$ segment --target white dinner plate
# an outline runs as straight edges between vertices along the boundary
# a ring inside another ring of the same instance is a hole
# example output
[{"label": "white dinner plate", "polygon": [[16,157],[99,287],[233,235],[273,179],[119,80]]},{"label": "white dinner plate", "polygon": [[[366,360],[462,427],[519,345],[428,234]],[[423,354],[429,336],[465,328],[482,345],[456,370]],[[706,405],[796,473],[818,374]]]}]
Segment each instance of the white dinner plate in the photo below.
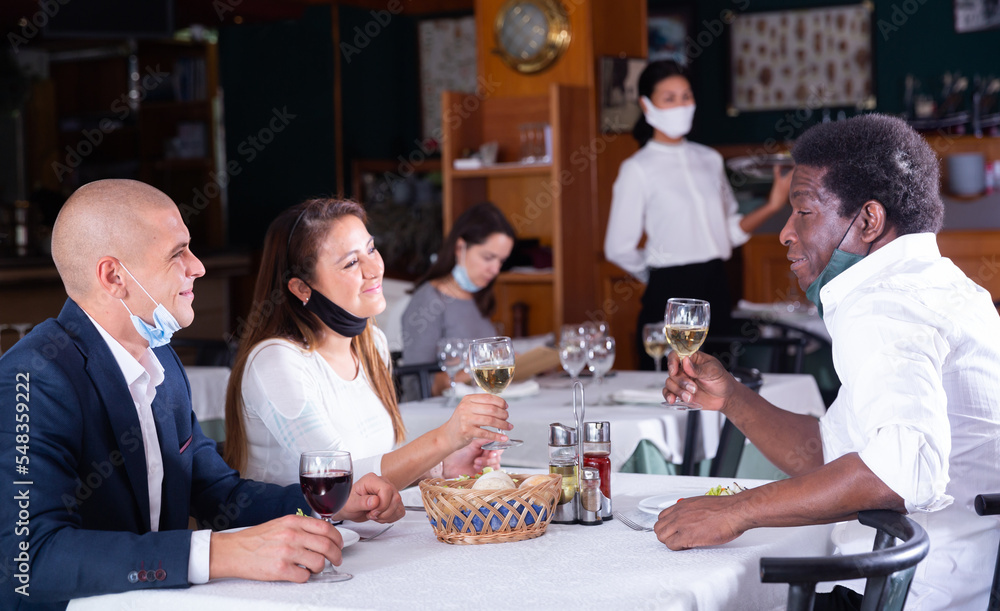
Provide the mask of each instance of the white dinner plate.
[{"label": "white dinner plate", "polygon": [[[350,529],[344,528],[343,526],[334,527],[341,533],[343,541],[343,549],[357,543],[360,539],[360,535],[356,532]],[[221,532],[229,533],[238,532],[251,527],[239,527],[220,531]]]},{"label": "white dinner plate", "polygon": [[360,539],[360,535],[356,531],[339,526],[337,528],[341,535],[343,540],[343,547],[345,548],[357,543]]},{"label": "white dinner plate", "polygon": [[657,515],[666,508],[672,506],[680,499],[697,493],[671,493],[649,497],[639,502],[638,509],[646,513]]},{"label": "white dinner plate", "polygon": [[[510,384],[500,396],[506,400],[510,400],[533,396],[540,393],[540,385],[534,379],[530,379],[523,382],[515,382]],[[462,397],[468,394],[480,393],[484,392],[477,386],[472,386],[468,384],[456,383],[456,390],[457,396]]]},{"label": "white dinner plate", "polygon": [[658,406],[665,402],[662,393],[662,388],[655,389],[624,389],[613,392],[610,396],[611,400],[620,404],[645,405],[653,405]]}]

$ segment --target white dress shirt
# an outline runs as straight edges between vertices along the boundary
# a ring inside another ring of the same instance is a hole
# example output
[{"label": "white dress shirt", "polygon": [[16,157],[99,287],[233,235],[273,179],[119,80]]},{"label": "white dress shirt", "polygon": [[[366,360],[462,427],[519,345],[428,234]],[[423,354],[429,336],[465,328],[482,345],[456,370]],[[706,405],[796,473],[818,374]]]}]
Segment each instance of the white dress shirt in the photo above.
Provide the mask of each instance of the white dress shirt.
[{"label": "white dress shirt", "polygon": [[[299,482],[299,460],[302,452],[317,450],[345,450],[351,452],[355,481],[370,471],[380,476],[382,455],[393,449],[395,436],[390,415],[374,391],[361,366],[354,380],[342,379],[319,353],[307,351],[285,339],[270,339],[257,344],[248,357],[242,383],[242,392],[248,448],[248,463],[243,475],[249,479],[285,485]],[[376,328],[376,342],[386,364],[389,357],[384,335]]]},{"label": "white dress shirt", "polygon": [[[122,372],[137,411],[145,454],[150,513],[150,529],[154,532],[158,531],[162,499],[163,464],[154,417],[152,411],[152,403],[156,394],[156,387],[164,381],[164,370],[151,348],[147,348],[141,359],[137,360],[91,316],[87,315],[108,346]],[[193,531],[189,559],[188,581],[193,584],[205,583],[209,580],[210,566],[210,530]]]},{"label": "white dress shirt", "polygon": [[[974,495],[997,491],[1000,484],[1000,321],[989,294],[938,252],[935,234],[902,235],[834,278],[821,292],[825,321],[833,340],[834,365],[843,385],[834,404],[820,421],[825,461],[854,452],[891,489],[904,499],[910,517],[927,529],[931,544],[930,554],[917,566],[906,609],[985,609],[1000,535],[997,520],[974,514]],[[871,550],[871,528],[863,540],[850,533],[859,527],[855,524],[837,529],[834,539],[845,553]]]},{"label": "white dress shirt", "polygon": [[[644,282],[648,282],[649,268],[671,267],[730,258],[733,248],[746,242],[750,236],[739,227],[742,217],[738,212],[738,205],[725,173],[721,155],[709,147],[684,140],[678,144],[665,144],[651,140],[637,152],[623,162],[613,188],[613,197],[604,246],[605,258]],[[644,232],[646,236],[645,248],[637,248]]]}]

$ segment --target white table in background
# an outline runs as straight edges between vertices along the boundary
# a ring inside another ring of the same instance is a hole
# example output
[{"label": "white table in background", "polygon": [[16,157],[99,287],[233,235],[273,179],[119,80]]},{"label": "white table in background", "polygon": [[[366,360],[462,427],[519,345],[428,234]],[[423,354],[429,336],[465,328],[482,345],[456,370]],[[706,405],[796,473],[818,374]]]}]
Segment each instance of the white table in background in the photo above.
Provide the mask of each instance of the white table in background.
[{"label": "white table in background", "polygon": [[[784,608],[788,587],[784,584],[761,584],[759,577],[759,558],[766,556],[803,556],[827,554],[831,525],[752,530],[726,545],[675,553],[660,543],[652,532],[636,532],[613,520],[600,526],[550,525],[545,535],[536,539],[502,544],[454,546],[437,541],[424,513],[411,511],[393,528],[374,541],[355,544],[344,551],[343,569],[355,575],[351,581],[329,584],[265,583],[234,579],[215,581],[185,589],[148,590],[73,600],[68,609],[75,611],[210,609],[214,611],[313,611],[335,609],[506,609],[514,608],[639,609],[650,608],[671,611],[717,611]],[[643,497],[671,492],[701,494],[714,484],[731,482],[706,478],[628,474],[615,474],[611,483],[616,510],[632,511]],[[420,495],[413,489],[404,491],[404,501],[412,504]],[[765,482],[748,480],[740,483],[754,487]]]},{"label": "white table in background", "polygon": [[[597,406],[587,403],[586,421],[609,421],[611,425],[612,453],[612,469],[618,472],[643,438],[652,442],[669,461],[680,464],[683,458],[687,413],[665,408],[659,405],[637,405],[621,404]],[[573,425],[572,397],[568,377],[541,381],[543,386],[539,394],[509,401],[509,420],[514,427],[509,436],[524,441],[524,445],[504,451],[503,464],[545,469],[548,464],[547,445],[548,425],[555,422]],[[819,417],[826,411],[814,378],[809,375],[783,374],[765,374],[760,394],[778,407]],[[401,404],[400,408],[410,440],[440,425],[448,419],[453,410],[440,398]],[[661,388],[665,377],[664,373],[629,371],[618,371],[604,382],[605,399],[617,390]],[[700,446],[694,450],[697,459],[713,457],[718,445],[718,438],[724,418],[717,412],[703,411]],[[596,398],[595,385],[588,379],[586,392],[590,403]]]}]

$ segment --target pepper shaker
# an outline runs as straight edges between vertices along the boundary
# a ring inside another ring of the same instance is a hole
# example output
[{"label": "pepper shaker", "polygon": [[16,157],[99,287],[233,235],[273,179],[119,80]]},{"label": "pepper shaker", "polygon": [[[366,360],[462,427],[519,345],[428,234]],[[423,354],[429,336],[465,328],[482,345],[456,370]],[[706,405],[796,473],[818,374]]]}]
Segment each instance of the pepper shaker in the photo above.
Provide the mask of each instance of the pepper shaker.
[{"label": "pepper shaker", "polygon": [[583,466],[597,469],[600,476],[601,510],[601,517],[605,520],[612,519],[610,452],[611,448],[610,435],[610,424],[607,420],[598,422],[586,422],[584,426],[584,449]]},{"label": "pepper shaker", "polygon": [[585,525],[598,525],[602,523],[601,509],[602,509],[601,479],[598,469],[590,467],[584,467],[581,472],[580,506],[579,523]]}]

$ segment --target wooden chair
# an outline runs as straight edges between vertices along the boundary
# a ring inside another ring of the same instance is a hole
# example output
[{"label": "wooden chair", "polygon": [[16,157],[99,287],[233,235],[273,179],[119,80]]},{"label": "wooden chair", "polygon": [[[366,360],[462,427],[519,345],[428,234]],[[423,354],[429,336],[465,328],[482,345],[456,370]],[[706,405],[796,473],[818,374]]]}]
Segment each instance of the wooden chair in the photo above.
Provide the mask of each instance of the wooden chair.
[{"label": "wooden chair", "polygon": [[760,558],[761,582],[766,583],[789,583],[787,606],[788,611],[812,611],[815,599],[815,587],[817,583],[862,578],[867,579],[861,607],[862,611],[897,611],[903,608],[916,565],[927,555],[930,546],[929,537],[921,526],[905,516],[896,512],[884,510],[871,510],[858,512],[859,523],[875,528],[877,532],[872,552],[842,556],[779,558]]},{"label": "wooden chair", "polygon": [[[975,499],[975,507],[977,514],[981,516],[1000,515],[1000,493],[977,495]],[[987,611],[1000,611],[1000,549],[998,549],[998,555],[995,567],[994,574]]]}]

